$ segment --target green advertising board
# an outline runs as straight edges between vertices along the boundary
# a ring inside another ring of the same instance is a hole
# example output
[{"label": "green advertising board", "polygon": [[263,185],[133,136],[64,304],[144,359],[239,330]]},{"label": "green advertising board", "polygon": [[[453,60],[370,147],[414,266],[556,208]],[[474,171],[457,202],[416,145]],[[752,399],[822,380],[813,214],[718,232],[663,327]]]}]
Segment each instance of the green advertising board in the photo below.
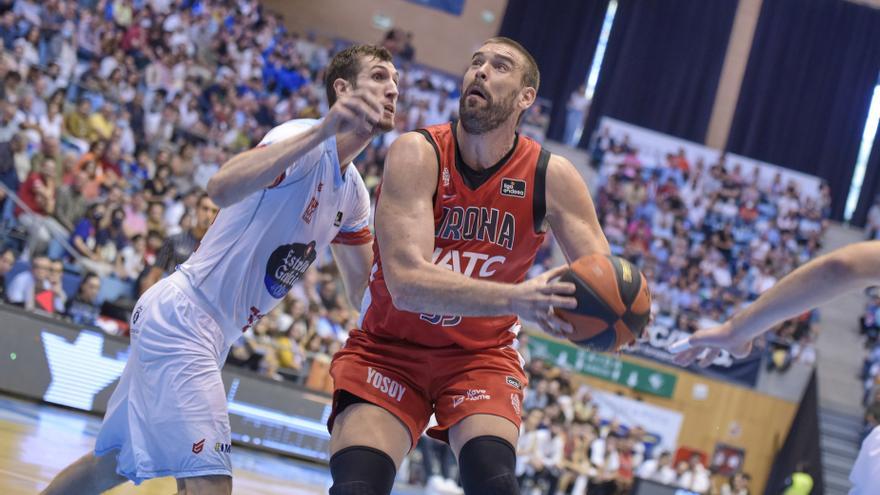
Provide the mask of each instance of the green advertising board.
[{"label": "green advertising board", "polygon": [[553,363],[557,366],[570,369],[579,373],[625,386],[631,389],[658,396],[668,398],[673,395],[677,379],[676,375],[648,367],[621,360],[607,354],[592,352],[572,344],[562,343],[538,335],[530,334],[528,346],[532,359],[541,359]]}]

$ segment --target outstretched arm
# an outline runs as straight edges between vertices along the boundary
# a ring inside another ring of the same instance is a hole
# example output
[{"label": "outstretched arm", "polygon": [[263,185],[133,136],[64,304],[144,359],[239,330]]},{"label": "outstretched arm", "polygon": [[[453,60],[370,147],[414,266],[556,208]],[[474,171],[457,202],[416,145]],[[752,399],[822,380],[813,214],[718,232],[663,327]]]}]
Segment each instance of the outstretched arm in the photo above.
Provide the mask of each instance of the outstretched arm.
[{"label": "outstretched arm", "polygon": [[268,145],[262,145],[236,155],[226,162],[207,184],[207,192],[213,201],[221,208],[227,207],[240,201],[251,194],[269,186],[293,163],[300,159],[329,137],[324,126],[319,124],[293,136]]},{"label": "outstretched arm", "polygon": [[774,326],[854,289],[862,288],[880,282],[880,240],[853,244],[839,249],[813,260],[791,272],[749,306],[720,326],[699,331],[690,337],[670,345],[670,352],[682,352],[675,361],[682,365],[689,365],[707,348],[714,349],[699,361],[702,366],[707,366],[719,355],[719,349],[727,349],[736,357],[744,357],[750,350],[752,340]]},{"label": "outstretched arm", "polygon": [[295,162],[301,159],[321,143],[337,133],[347,131],[358,126],[363,121],[374,123],[378,120],[382,108],[376,99],[375,90],[360,89],[342,97],[335,103],[320,123],[292,136],[283,138],[272,144],[271,132],[264,140],[263,144],[271,144],[262,146],[240,153],[226,162],[210,180],[207,186],[207,192],[215,203],[222,208],[236,203],[253,193],[269,186]]}]

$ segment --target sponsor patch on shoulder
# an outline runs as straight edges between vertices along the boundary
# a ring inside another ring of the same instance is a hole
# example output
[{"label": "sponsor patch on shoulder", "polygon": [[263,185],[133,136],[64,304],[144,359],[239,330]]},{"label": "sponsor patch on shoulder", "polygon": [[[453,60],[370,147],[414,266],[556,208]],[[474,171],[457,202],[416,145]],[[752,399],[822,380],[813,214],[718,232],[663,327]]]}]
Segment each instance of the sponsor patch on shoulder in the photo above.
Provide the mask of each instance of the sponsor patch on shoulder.
[{"label": "sponsor patch on shoulder", "polygon": [[522,386],[520,381],[514,377],[510,376],[506,376],[506,380],[507,384],[514,388],[518,390],[522,390]]},{"label": "sponsor patch on shoulder", "polygon": [[526,194],[526,181],[517,179],[503,178],[501,185],[501,194],[507,196],[519,198],[525,198]]}]

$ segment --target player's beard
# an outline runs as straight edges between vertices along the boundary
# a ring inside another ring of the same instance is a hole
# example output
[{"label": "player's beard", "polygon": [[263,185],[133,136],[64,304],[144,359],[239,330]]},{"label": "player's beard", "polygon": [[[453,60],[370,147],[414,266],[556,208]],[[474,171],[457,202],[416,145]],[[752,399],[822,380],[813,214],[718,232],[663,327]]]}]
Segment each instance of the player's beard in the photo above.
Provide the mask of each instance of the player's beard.
[{"label": "player's beard", "polygon": [[464,130],[468,133],[474,135],[484,134],[497,128],[515,112],[515,105],[517,93],[516,89],[505,97],[499,98],[497,101],[483,89],[486,94],[485,106],[479,102],[469,105],[467,101],[467,91],[463,92],[459,104],[459,117]]}]

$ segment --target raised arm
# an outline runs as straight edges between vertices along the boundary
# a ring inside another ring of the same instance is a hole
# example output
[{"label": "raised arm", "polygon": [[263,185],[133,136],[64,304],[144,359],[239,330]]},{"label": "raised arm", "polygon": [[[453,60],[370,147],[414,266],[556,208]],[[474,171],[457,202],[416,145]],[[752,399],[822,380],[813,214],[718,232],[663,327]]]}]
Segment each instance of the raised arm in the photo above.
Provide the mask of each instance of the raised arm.
[{"label": "raised arm", "polygon": [[238,154],[226,162],[210,180],[207,186],[207,192],[213,201],[222,208],[232,205],[253,193],[269,186],[292,164],[314,149],[321,143],[339,132],[346,132],[358,127],[363,120],[373,123],[378,121],[382,108],[376,100],[374,92],[362,88],[344,96],[337,101],[320,123],[290,137],[283,138],[275,142],[265,139],[263,144],[271,143]]},{"label": "raised arm", "polygon": [[468,316],[488,316],[515,314],[534,320],[545,318],[550,307],[572,308],[576,306],[575,299],[563,295],[575,292],[572,284],[547,281],[562,273],[562,269],[552,270],[539,278],[517,285],[474,279],[438,266],[432,262],[434,242],[433,196],[437,188],[438,166],[436,156],[430,144],[418,133],[406,133],[392,144],[387,155],[381,194],[378,200],[376,218],[376,235],[382,257],[382,266],[387,286],[395,306],[405,311]]},{"label": "raised arm", "polygon": [[568,261],[572,262],[585,255],[596,253],[610,254],[610,249],[606,238],[600,226],[591,196],[584,181],[571,162],[565,158],[558,155],[552,155],[548,165],[546,183],[547,213],[546,217],[553,233]]},{"label": "raised arm", "polygon": [[785,276],[773,287],[762,295],[753,303],[720,326],[699,331],[690,337],[672,344],[669,350],[682,353],[675,360],[682,365],[690,365],[707,347],[712,349],[699,363],[706,367],[719,355],[719,349],[727,349],[736,357],[743,357],[749,353],[753,339],[780,323],[852,290],[880,283],[880,240],[857,243],[838,249],[805,264]]}]

